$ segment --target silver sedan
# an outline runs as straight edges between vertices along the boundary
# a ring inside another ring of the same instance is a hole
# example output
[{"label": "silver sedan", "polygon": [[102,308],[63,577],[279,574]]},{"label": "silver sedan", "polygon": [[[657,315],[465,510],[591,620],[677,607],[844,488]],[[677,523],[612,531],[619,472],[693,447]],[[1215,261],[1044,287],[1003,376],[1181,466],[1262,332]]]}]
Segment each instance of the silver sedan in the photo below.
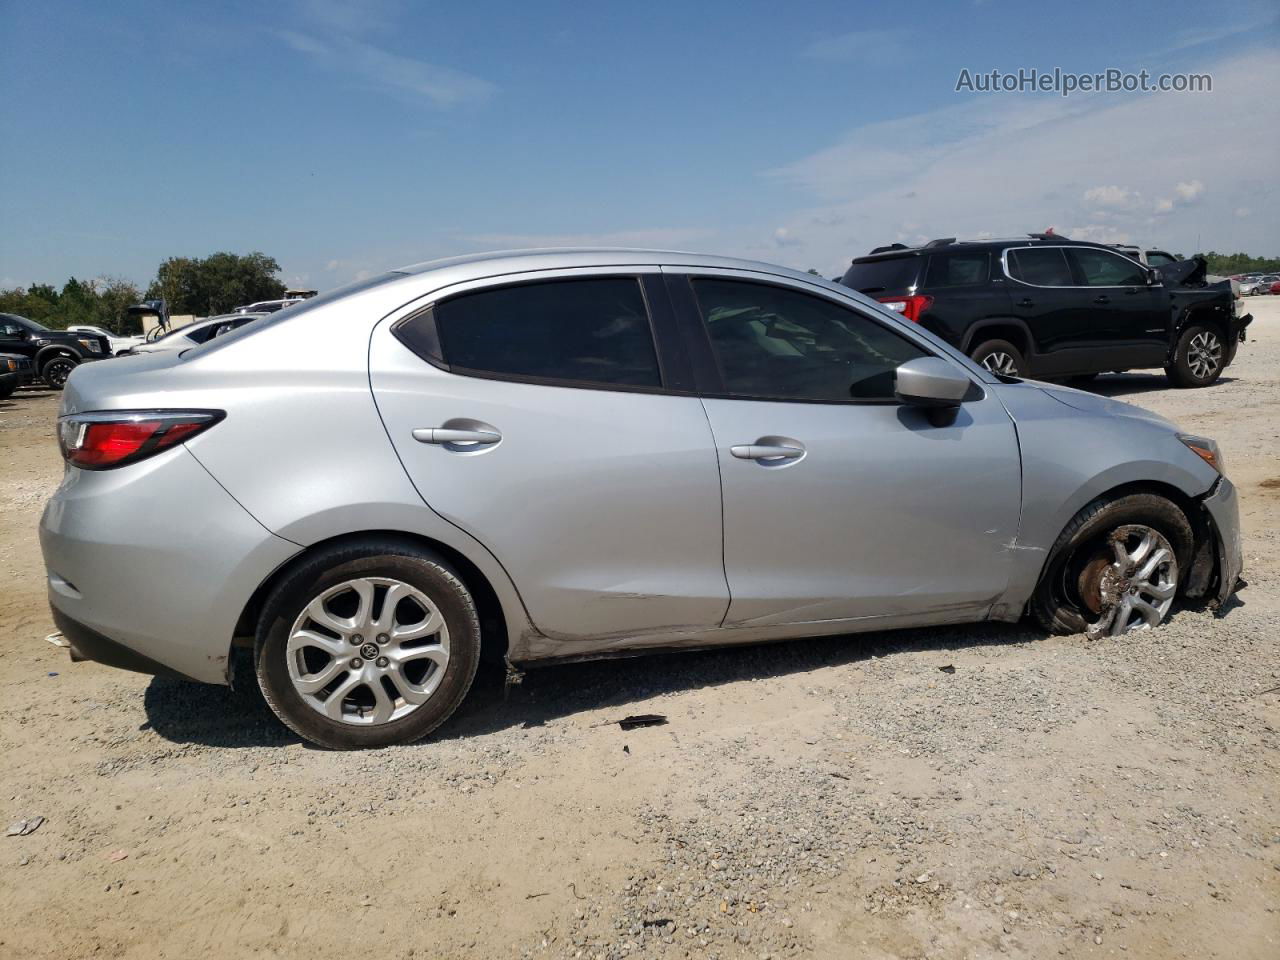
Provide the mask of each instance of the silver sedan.
[{"label": "silver sedan", "polygon": [[558,250],[476,256],[410,266],[305,302],[187,350],[77,368],[64,391],[58,431],[67,473],[44,513],[40,532],[54,617],[77,658],[226,684],[234,647],[251,647],[261,690],[282,721],[307,740],[339,749],[416,741],[446,720],[469,690],[483,649],[515,670],[571,658],[1032,616],[1045,630],[1114,637],[1160,625],[1180,595],[1220,604],[1238,587],[1241,563],[1236,496],[1216,445],[1139,408],[1062,387],[992,374],[873,300],[819,278],[764,264],[681,253]]}]

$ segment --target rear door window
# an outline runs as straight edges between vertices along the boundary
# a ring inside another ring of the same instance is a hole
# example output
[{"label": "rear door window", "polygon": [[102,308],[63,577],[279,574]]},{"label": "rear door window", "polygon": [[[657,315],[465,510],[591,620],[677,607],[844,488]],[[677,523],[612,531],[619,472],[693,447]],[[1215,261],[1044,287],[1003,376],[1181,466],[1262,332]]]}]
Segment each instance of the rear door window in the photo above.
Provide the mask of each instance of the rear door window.
[{"label": "rear door window", "polygon": [[1048,287],[1069,287],[1075,285],[1071,270],[1061,247],[1050,248],[1021,248],[1009,250],[1007,254],[1009,273],[1013,278],[1032,285]]},{"label": "rear door window", "polygon": [[974,252],[969,252],[932,255],[929,259],[924,285],[924,289],[964,286],[976,286],[985,284],[988,280],[989,268],[989,255],[985,252]]},{"label": "rear door window", "polygon": [[[438,303],[428,315],[419,315],[397,326],[396,335],[414,350],[437,337],[441,359],[457,372],[583,385],[661,388],[662,382],[650,322],[639,280],[635,277],[595,277],[530,283],[468,293]],[[434,333],[414,328],[433,321]]]}]

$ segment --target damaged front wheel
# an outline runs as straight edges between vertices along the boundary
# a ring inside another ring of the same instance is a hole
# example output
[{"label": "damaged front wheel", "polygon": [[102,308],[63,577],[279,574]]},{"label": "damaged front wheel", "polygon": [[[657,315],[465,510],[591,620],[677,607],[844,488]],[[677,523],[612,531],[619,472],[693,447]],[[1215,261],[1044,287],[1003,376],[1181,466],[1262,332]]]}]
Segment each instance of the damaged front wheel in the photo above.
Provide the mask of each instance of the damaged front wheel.
[{"label": "damaged front wheel", "polygon": [[1057,633],[1087,633],[1090,637],[1115,636],[1160,625],[1168,615],[1192,553],[1194,539],[1190,524],[1180,508],[1169,500],[1155,494],[1133,494],[1110,500],[1096,500],[1080,512],[1065,529],[1051,553],[1050,562],[1032,601],[1033,612],[1044,628]]}]

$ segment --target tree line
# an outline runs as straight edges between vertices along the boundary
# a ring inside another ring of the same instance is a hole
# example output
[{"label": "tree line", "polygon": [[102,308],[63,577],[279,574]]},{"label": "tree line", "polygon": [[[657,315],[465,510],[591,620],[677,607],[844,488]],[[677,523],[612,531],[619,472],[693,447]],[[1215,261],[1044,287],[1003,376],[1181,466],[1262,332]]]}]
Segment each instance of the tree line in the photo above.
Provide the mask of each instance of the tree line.
[{"label": "tree line", "polygon": [[1243,253],[1224,254],[1211,251],[1204,255],[1208,263],[1208,272],[1215,275],[1226,276],[1243,273],[1280,273],[1280,258],[1271,258],[1257,257]]},{"label": "tree line", "polygon": [[166,299],[172,315],[214,316],[244,304],[283,297],[285,286],[278,278],[280,267],[276,259],[259,252],[243,255],[221,252],[202,258],[172,257],[163,261],[145,292],[128,280],[113,277],[86,281],[72,277],[59,289],[47,283],[0,290],[0,312],[20,315],[52,328],[64,328],[71,325],[97,325],[118,333],[128,331],[127,308],[144,299]]}]

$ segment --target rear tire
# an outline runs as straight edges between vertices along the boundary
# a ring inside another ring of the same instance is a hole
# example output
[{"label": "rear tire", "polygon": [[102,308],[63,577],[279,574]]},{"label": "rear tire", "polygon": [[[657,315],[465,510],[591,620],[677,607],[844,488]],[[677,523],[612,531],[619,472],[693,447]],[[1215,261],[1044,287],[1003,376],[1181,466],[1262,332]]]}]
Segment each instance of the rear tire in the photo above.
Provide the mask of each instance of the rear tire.
[{"label": "rear tire", "polygon": [[1005,340],[993,339],[982,343],[972,350],[970,356],[977,363],[991,372],[1014,377],[1022,377],[1027,375],[1027,364],[1021,352],[1011,343]]},{"label": "rear tire", "polygon": [[1209,386],[1219,378],[1227,363],[1228,350],[1222,332],[1218,327],[1192,323],[1183,331],[1177,342],[1172,363],[1165,368],[1167,376],[1177,388],[1195,388]]},{"label": "rear tire", "polygon": [[[1099,499],[1083,508],[1063,531],[1050,552],[1048,563],[1032,599],[1031,610],[1042,627],[1051,633],[1070,634],[1086,632],[1099,623],[1102,592],[1094,593],[1093,587],[1100,587],[1099,577],[1112,559],[1111,539],[1122,530],[1150,529],[1170,544],[1174,555],[1171,573],[1174,589],[1180,588],[1182,572],[1188,571],[1194,545],[1193,531],[1183,511],[1167,498],[1154,494],[1130,494],[1113,500]],[[1123,583],[1138,583],[1137,578],[1124,573]],[[1096,568],[1100,560],[1108,562]]]},{"label": "rear tire", "polygon": [[257,629],[254,666],[264,699],[284,724],[307,741],[332,749],[355,749],[412,743],[428,735],[453,714],[471,686],[478,665],[481,642],[476,606],[461,579],[442,558],[413,544],[390,538],[371,539],[314,554],[285,576],[267,598]]}]

